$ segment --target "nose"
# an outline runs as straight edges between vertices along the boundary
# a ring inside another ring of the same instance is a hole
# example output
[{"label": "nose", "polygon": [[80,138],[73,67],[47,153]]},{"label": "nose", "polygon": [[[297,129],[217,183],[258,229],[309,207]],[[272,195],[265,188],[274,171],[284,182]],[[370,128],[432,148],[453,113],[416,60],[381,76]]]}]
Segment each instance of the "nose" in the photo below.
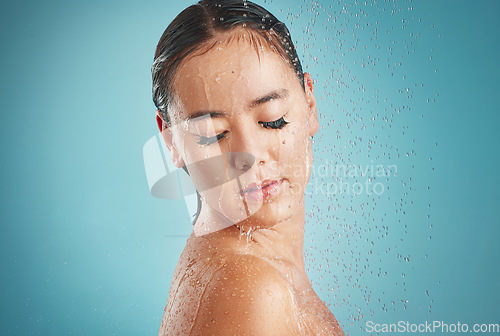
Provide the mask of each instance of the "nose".
[{"label": "nose", "polygon": [[232,166],[238,170],[248,171],[254,164],[261,165],[265,164],[269,159],[268,148],[265,137],[259,134],[258,130],[253,129],[253,126],[243,125],[238,129],[233,129],[233,133],[230,142],[231,159],[230,160]]}]

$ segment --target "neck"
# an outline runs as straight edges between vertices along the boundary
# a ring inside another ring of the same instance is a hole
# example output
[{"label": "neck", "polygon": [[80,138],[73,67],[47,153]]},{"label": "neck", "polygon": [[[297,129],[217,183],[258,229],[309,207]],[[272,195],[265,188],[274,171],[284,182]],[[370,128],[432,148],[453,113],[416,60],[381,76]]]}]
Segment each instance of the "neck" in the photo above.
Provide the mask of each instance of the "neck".
[{"label": "neck", "polygon": [[[261,248],[266,257],[293,265],[300,270],[304,270],[304,257],[303,252],[304,230],[304,207],[302,206],[292,217],[269,228],[259,229],[252,229],[245,233],[251,234],[251,241]],[[244,227],[239,229],[244,231]]]},{"label": "neck", "polygon": [[207,232],[207,223],[210,223],[210,230],[211,234],[205,236],[210,239],[215,239],[231,237],[246,250],[252,249],[265,258],[276,261],[305,273],[303,248],[304,240],[304,229],[305,213],[303,201],[298,207],[298,209],[291,217],[279,222],[272,226],[263,228],[253,221],[248,220],[235,224],[230,223],[225,217],[216,211],[203,211],[203,206],[199,218],[196,223],[193,231],[196,236],[203,235],[202,232]]}]

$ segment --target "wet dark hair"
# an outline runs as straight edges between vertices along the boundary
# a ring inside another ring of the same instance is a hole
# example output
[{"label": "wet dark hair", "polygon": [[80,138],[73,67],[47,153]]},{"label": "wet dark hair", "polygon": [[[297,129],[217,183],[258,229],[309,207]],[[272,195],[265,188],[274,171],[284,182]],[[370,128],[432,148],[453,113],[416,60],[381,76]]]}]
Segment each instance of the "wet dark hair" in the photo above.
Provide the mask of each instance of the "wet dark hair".
[{"label": "wet dark hair", "polygon": [[[208,43],[219,35],[239,27],[247,29],[260,35],[291,67],[295,72],[303,89],[305,90],[303,70],[289,32],[286,26],[273,15],[262,7],[249,1],[241,0],[202,0],[182,11],[168,26],[161,37],[156,49],[152,70],[153,87],[152,91],[154,104],[161,114],[164,121],[170,127],[170,119],[168,115],[168,110],[172,104],[174,91],[173,84],[175,73],[182,60],[208,45],[209,49],[213,46]],[[193,220],[194,225],[200,213],[201,207],[201,200],[200,195],[197,190],[198,209]],[[183,169],[189,174],[188,170],[185,165]]]},{"label": "wet dark hair", "polygon": [[152,70],[153,86],[152,90],[154,104],[161,114],[164,121],[169,125],[168,109],[172,103],[173,95],[173,80],[176,70],[183,59],[195,52],[212,40],[220,33],[226,32],[238,27],[243,27],[259,34],[267,41],[294,70],[304,89],[303,71],[289,32],[286,26],[273,15],[262,7],[249,1],[241,0],[202,0],[182,11],[168,26],[161,37],[156,49]]}]

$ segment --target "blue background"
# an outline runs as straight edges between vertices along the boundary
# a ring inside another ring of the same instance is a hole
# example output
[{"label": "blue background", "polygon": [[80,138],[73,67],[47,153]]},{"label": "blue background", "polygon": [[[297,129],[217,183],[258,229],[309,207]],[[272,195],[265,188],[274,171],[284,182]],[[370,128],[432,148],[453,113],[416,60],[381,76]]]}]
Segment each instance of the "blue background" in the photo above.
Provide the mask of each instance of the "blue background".
[{"label": "blue background", "polygon": [[[306,257],[309,274],[317,293],[330,307],[347,333],[361,336],[368,320],[377,323],[440,321],[447,323],[499,323],[500,274],[498,166],[499,124],[499,1],[433,1],[407,2],[301,1],[269,0],[261,3],[289,26],[303,65],[314,77],[322,127],[315,139],[315,167],[393,165],[398,169],[374,180],[384,184],[382,195],[336,193],[325,195],[319,186],[366,181],[367,176],[313,176],[307,201]],[[11,335],[155,335],[158,331],[174,268],[191,227],[183,200],[155,200],[148,191],[141,148],[156,131],[151,93],[150,68],[156,43],[169,22],[191,2],[155,1],[110,1],[106,2],[28,1],[1,3],[1,138],[2,205],[1,212],[1,334]]]}]

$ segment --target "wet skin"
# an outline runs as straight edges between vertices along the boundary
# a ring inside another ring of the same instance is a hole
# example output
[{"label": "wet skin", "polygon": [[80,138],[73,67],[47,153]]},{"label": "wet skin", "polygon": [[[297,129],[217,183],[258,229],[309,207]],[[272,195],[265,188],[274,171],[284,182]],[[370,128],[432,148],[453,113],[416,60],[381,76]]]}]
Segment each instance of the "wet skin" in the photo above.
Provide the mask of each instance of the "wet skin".
[{"label": "wet skin", "polygon": [[[259,37],[250,31],[238,29],[219,36],[214,46],[200,51],[182,62],[174,78],[175,103],[169,114],[173,123],[167,128],[158,118],[164,139],[176,167],[187,166],[192,180],[199,190],[202,200],[202,208],[175,271],[159,335],[344,335],[333,315],[314,292],[305,272],[303,250],[304,226],[304,193],[310,174],[312,162],[311,137],[319,130],[312,80],[308,74],[304,75],[305,91],[290,66]],[[200,165],[204,160],[221,157],[221,165]],[[204,188],[210,181],[220,180],[222,175],[225,183],[210,183],[211,188]]]}]

